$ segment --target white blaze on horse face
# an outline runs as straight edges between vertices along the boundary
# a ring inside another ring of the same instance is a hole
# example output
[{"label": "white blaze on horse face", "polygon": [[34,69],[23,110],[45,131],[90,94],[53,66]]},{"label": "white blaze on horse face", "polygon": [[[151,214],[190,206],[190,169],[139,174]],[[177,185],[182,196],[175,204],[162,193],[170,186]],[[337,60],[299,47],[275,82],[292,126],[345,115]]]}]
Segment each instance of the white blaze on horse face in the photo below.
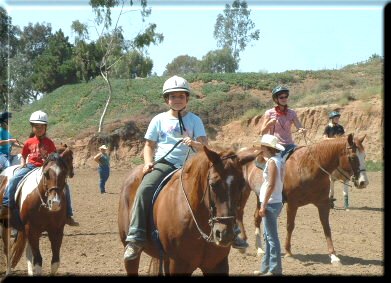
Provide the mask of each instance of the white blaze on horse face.
[{"label": "white blaze on horse face", "polygon": [[229,189],[228,190],[228,198],[229,204],[231,204],[230,193],[231,187],[233,183],[234,179],[235,178],[231,175],[229,175],[226,180],[226,183]]},{"label": "white blaze on horse face", "polygon": [[360,188],[366,188],[369,183],[369,181],[366,172],[366,171],[365,152],[358,151],[357,154],[359,160],[360,166],[360,173],[358,182]]}]

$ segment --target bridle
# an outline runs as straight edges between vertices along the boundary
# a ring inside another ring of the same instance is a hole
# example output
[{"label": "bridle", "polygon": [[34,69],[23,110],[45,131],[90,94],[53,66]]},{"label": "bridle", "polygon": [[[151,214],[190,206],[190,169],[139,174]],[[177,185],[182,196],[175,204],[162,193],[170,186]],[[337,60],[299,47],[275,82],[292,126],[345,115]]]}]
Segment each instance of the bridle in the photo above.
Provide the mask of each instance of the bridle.
[{"label": "bridle", "polygon": [[[48,163],[52,161],[53,162],[59,162],[61,163],[60,167],[63,166],[66,170],[68,176],[69,170],[69,169],[67,165],[63,159],[62,159],[58,153],[54,153],[46,160],[42,167],[42,171],[41,175],[42,185],[41,187],[43,187],[45,191],[44,196],[46,199],[46,203],[44,200],[39,189],[39,185],[35,188],[37,192],[41,202],[40,207],[47,208],[45,209],[50,209],[52,205],[52,200],[48,199],[49,194],[53,191],[55,191],[59,196],[60,192],[60,188],[58,186],[48,187],[47,180],[47,178],[44,173],[44,170]],[[37,181],[38,185],[39,183],[37,179]]]},{"label": "bridle", "polygon": [[[212,228],[215,223],[219,223],[224,222],[228,220],[234,221],[236,217],[234,216],[224,216],[222,217],[216,216],[216,208],[214,203],[211,197],[211,192],[212,188],[210,180],[210,171],[214,164],[211,164],[208,170],[207,184],[203,193],[203,198],[202,196],[201,202],[203,201],[206,194],[208,194],[209,204],[209,218],[208,223],[211,228],[209,236],[202,230],[197,221],[190,205],[190,203],[186,193],[184,189],[183,180],[183,169],[185,164],[184,162],[181,172],[180,176],[180,180],[182,191],[185,197],[188,208],[196,226],[203,239],[209,242],[213,242],[213,230]],[[222,161],[228,159],[233,159],[238,157],[235,153],[231,155],[225,156],[220,158]],[[241,199],[242,197],[242,191],[241,193]],[[187,161],[187,156],[185,161]]]}]

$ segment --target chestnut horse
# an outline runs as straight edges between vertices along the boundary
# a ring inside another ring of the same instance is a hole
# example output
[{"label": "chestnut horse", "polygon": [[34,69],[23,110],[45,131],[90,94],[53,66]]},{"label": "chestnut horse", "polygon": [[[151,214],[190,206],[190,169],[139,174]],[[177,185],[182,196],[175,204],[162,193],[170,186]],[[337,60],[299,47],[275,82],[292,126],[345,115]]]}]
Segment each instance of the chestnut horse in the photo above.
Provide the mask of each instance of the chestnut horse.
[{"label": "chestnut horse", "polygon": [[[29,275],[37,275],[41,274],[42,268],[42,258],[39,247],[39,240],[43,231],[47,231],[51,246],[52,251],[51,274],[55,274],[59,266],[60,260],[60,252],[63,236],[63,232],[66,219],[66,201],[65,192],[66,180],[68,176],[72,178],[74,174],[73,169],[73,152],[65,145],[61,145],[57,152],[49,155],[43,166],[33,170],[28,176],[19,183],[16,199],[24,229],[18,232],[16,239],[13,242],[10,237],[10,233],[11,227],[6,219],[1,224],[3,228],[2,236],[4,245],[4,251],[7,258],[7,275],[17,265],[25,248]],[[15,170],[15,165],[5,169],[1,174],[0,201],[2,201],[4,190],[9,178],[12,177]]]},{"label": "chestnut horse", "polygon": [[[254,151],[246,154],[236,153],[232,150],[224,150],[219,153],[204,146],[204,150],[199,152],[185,162],[183,167],[174,173],[172,177],[159,193],[153,207],[153,220],[157,233],[148,225],[148,234],[147,244],[143,251],[153,258],[162,260],[165,275],[191,275],[198,267],[206,275],[216,274],[225,275],[229,274],[228,256],[232,243],[235,238],[234,228],[238,207],[240,206],[245,184],[242,170],[243,165],[255,159],[258,152]],[[136,191],[142,179],[142,165],[138,165],[127,177],[121,189],[119,205],[118,221],[120,238],[124,246],[129,226],[129,220],[132,212],[131,210]],[[136,260],[124,261],[125,267],[128,275],[138,275],[140,256]],[[151,236],[152,232],[159,235],[161,250]]]},{"label": "chestnut horse", "polygon": [[[286,172],[284,183],[283,195],[287,204],[287,234],[285,242],[285,246],[286,256],[292,256],[291,249],[291,237],[294,227],[294,222],[298,208],[305,205],[312,203],[318,208],[319,216],[327,242],[328,250],[332,263],[338,263],[339,259],[336,255],[331,236],[331,231],[329,223],[329,196],[330,176],[333,171],[340,168],[346,172],[347,176],[352,176],[355,187],[362,188],[366,186],[367,179],[365,169],[365,159],[359,157],[359,148],[362,144],[363,138],[358,138],[351,135],[330,140],[325,140],[318,143],[302,147],[298,147],[286,161]],[[261,242],[259,232],[261,220],[258,214],[259,208],[259,201],[258,197],[260,187],[263,182],[262,170],[255,166],[255,161],[244,165],[244,174],[246,181],[246,187],[255,193],[257,205],[254,214],[254,223],[256,230],[256,246],[259,254],[263,253],[260,243]],[[242,238],[247,237],[242,223],[242,219],[238,217],[237,221],[240,223]],[[243,149],[244,153],[250,149]],[[256,159],[262,159],[261,155]]]}]

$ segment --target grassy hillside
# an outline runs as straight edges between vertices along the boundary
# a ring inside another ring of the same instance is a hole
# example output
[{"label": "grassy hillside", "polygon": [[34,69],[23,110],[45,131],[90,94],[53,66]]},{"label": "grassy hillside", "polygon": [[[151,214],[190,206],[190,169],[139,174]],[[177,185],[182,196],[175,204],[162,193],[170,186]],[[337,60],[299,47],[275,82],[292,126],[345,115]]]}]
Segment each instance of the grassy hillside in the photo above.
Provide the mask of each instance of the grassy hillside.
[{"label": "grassy hillside", "polygon": [[[231,121],[250,117],[260,113],[272,106],[270,94],[271,89],[278,84],[283,84],[289,87],[291,91],[290,107],[312,106],[336,103],[343,105],[352,100],[366,100],[369,96],[383,96],[383,59],[375,58],[365,62],[349,65],[339,70],[303,71],[299,70],[268,74],[256,73],[222,74],[200,74],[185,76],[191,84],[192,94],[189,109],[200,115],[209,131],[216,131],[225,124]],[[105,82],[101,79],[97,79],[91,82],[64,86],[46,95],[42,99],[22,108],[21,112],[14,112],[13,118],[11,122],[11,133],[17,138],[23,141],[27,138],[31,130],[28,121],[29,117],[32,112],[40,109],[48,113],[50,122],[49,133],[52,138],[71,138],[76,139],[84,134],[97,132],[100,117],[106,102],[108,90]],[[126,80],[112,80],[113,97],[105,117],[103,132],[110,131],[110,124],[123,120],[148,120],[157,113],[167,109],[161,96],[162,86],[167,77],[154,77],[146,79]]]}]

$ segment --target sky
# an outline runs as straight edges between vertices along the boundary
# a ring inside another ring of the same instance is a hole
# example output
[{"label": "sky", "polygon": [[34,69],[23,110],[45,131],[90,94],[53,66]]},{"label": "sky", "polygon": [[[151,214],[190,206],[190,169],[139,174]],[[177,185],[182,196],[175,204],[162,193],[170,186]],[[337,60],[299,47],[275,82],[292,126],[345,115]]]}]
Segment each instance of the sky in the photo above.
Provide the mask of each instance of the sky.
[{"label": "sky", "polygon": [[[277,73],[292,70],[315,70],[338,69],[348,65],[364,61],[374,54],[384,56],[384,8],[388,1],[371,1],[367,0],[355,1],[330,1],[322,0],[300,1],[284,1],[246,0],[251,11],[250,18],[255,24],[255,29],[260,29],[260,39],[249,43],[240,55],[239,72],[256,72]],[[154,66],[152,72],[160,76],[173,59],[181,55],[193,56],[200,60],[210,51],[219,49],[217,41],[212,35],[218,14],[222,14],[226,3],[231,4],[234,0],[219,0],[215,1],[195,0],[147,0],[152,12],[143,24],[137,10],[128,11],[119,18],[119,25],[123,27],[125,39],[131,39],[151,22],[157,25],[156,31],[164,35],[164,41],[157,46],[148,47],[148,56],[153,60]],[[90,26],[90,39],[96,39],[99,35],[93,21],[95,16],[87,0],[42,1],[0,0],[0,6],[6,9],[14,24],[22,28],[31,23],[51,23],[53,33],[61,28],[72,44],[74,37],[70,28],[73,21],[77,20]],[[112,19],[116,20],[119,13],[114,11]],[[139,1],[135,1],[137,9]]]}]

